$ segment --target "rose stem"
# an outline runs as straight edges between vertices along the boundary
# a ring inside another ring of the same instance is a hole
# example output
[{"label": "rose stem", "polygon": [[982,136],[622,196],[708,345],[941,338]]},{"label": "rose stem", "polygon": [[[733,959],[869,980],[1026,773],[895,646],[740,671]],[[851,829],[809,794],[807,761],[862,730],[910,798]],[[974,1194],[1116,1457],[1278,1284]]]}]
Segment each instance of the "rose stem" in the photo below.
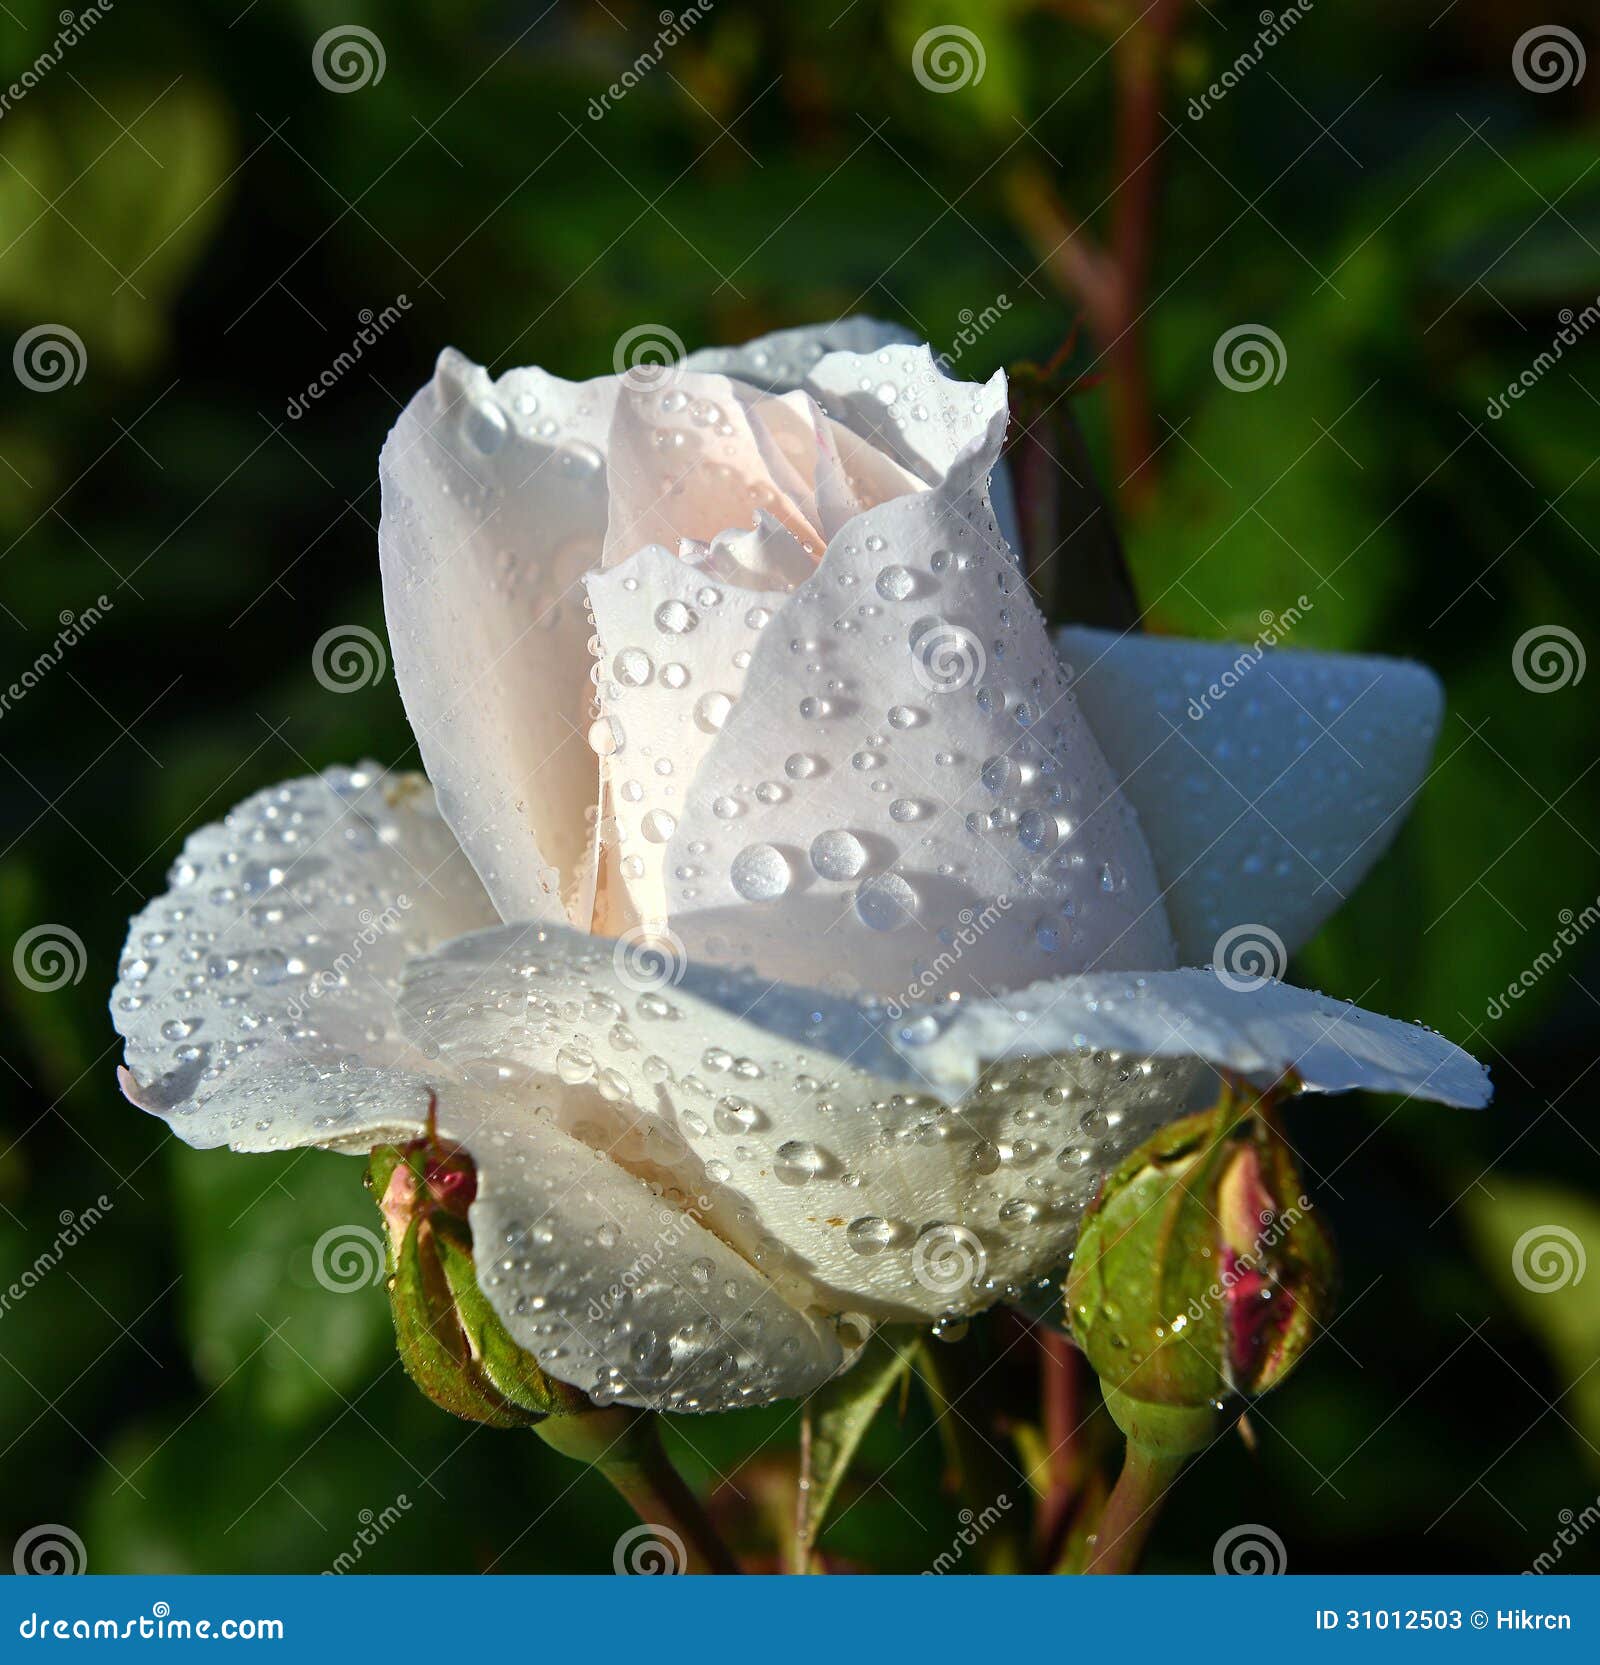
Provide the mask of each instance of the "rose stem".
[{"label": "rose stem", "polygon": [[1167,60],[1185,0],[1154,0],[1138,22],[1119,38],[1112,54],[1118,91],[1115,147],[1117,182],[1112,214],[1111,239],[1120,311],[1116,333],[1101,345],[1110,363],[1109,389],[1113,440],[1124,501],[1133,506],[1143,501],[1155,481],[1148,467],[1156,449],[1152,391],[1143,324],[1151,268],[1162,137],[1162,108]]},{"label": "rose stem", "polygon": [[1043,1429],[1049,1456],[1045,1493],[1035,1521],[1035,1543],[1040,1566],[1047,1569],[1055,1563],[1071,1519],[1084,1474],[1079,1430],[1083,1414],[1079,1356],[1065,1334],[1042,1324],[1035,1331],[1040,1350],[1041,1397]]},{"label": "rose stem", "polygon": [[1156,450],[1154,406],[1143,326],[1152,260],[1162,138],[1162,101],[1168,59],[1185,0],[1153,0],[1143,15],[1126,27],[1107,10],[1100,26],[1120,31],[1112,47],[1117,91],[1112,222],[1108,247],[1101,247],[1088,228],[1067,209],[1045,170],[1020,162],[1005,181],[1011,208],[1061,286],[1081,301],[1109,370],[1108,395],[1113,461],[1123,502],[1135,508],[1147,498],[1156,481],[1153,461]]},{"label": "rose stem", "polygon": [[645,1524],[668,1529],[683,1544],[686,1558],[685,1573],[740,1573],[739,1564],[718,1533],[706,1511],[668,1458],[654,1414],[620,1407],[609,1407],[570,1416],[549,1417],[536,1430],[556,1451],[597,1468]]},{"label": "rose stem", "polygon": [[1124,1573],[1134,1570],[1166,1495],[1182,1471],[1187,1458],[1156,1453],[1130,1440],[1126,1448],[1122,1470],[1102,1513],[1084,1570],[1088,1574]]}]

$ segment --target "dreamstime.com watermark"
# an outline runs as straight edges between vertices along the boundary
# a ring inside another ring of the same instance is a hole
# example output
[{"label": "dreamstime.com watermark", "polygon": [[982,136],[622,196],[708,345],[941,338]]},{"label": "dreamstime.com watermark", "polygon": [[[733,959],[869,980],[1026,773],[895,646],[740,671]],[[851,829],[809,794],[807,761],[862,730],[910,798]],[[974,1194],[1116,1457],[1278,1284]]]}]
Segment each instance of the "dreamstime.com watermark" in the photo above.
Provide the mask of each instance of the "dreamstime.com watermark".
[{"label": "dreamstime.com watermark", "polygon": [[1227,69],[1200,94],[1190,99],[1186,110],[1190,121],[1199,121],[1255,68],[1270,49],[1284,39],[1313,8],[1315,0],[1297,0],[1280,13],[1265,9],[1259,13],[1260,30],[1251,45],[1238,55]]},{"label": "dreamstime.com watermark", "polygon": [[1600,896],[1578,912],[1564,907],[1557,916],[1559,928],[1548,946],[1502,991],[1490,997],[1486,1007],[1486,1017],[1497,1021],[1563,959],[1567,949],[1574,947],[1595,924],[1600,923]]},{"label": "dreamstime.com watermark", "polygon": [[76,12],[69,9],[61,11],[58,16],[59,30],[52,41],[0,94],[0,118],[7,114],[57,66],[70,48],[79,43],[113,8],[114,0],[95,0],[91,4]]},{"label": "dreamstime.com watermark", "polygon": [[931,1565],[923,1570],[923,1576],[940,1576],[953,1571],[972,1548],[1003,1519],[1013,1506],[1013,1501],[1008,1494],[1002,1493],[980,1511],[964,1508],[957,1515],[960,1526],[949,1548],[940,1552]]},{"label": "dreamstime.com watermark", "polygon": [[16,679],[0,691],[0,718],[2,718],[60,663],[70,648],[74,646],[113,609],[114,603],[102,593],[88,606],[75,613],[70,609],[63,609],[58,615],[59,630],[52,641]]},{"label": "dreamstime.com watermark", "polygon": [[406,1493],[397,1494],[395,1501],[377,1513],[368,1508],[361,1509],[358,1516],[359,1529],[352,1540],[350,1547],[340,1553],[329,1567],[323,1570],[323,1576],[343,1575],[354,1570],[368,1549],[372,1547],[411,1510],[412,1504]]},{"label": "dreamstime.com watermark", "polygon": [[301,393],[291,396],[286,405],[286,415],[290,421],[298,420],[316,401],[338,384],[345,374],[359,363],[366,350],[375,345],[382,337],[412,306],[409,297],[402,292],[378,313],[367,307],[358,314],[359,328],[348,347],[340,352]]},{"label": "dreamstime.com watermark", "polygon": [[658,15],[660,30],[649,45],[639,54],[618,79],[590,100],[586,108],[590,121],[597,121],[659,65],[667,50],[679,42],[714,9],[710,0],[697,0],[678,13],[665,8]]},{"label": "dreamstime.com watermark", "polygon": [[712,1198],[702,1196],[694,1199],[695,1210],[663,1210],[658,1217],[662,1227],[649,1246],[638,1253],[617,1280],[588,1302],[587,1315],[591,1322],[600,1322],[619,1305],[629,1300],[638,1286],[659,1271],[670,1253],[689,1232],[700,1230],[697,1215],[704,1215],[712,1206]]},{"label": "dreamstime.com watermark", "polygon": [[53,1240],[11,1284],[0,1291],[0,1318],[2,1318],[60,1264],[69,1250],[82,1240],[113,1208],[112,1199],[102,1194],[92,1204],[80,1211],[64,1210],[58,1216],[60,1228]]},{"label": "dreamstime.com watermark", "polygon": [[1600,295],[1578,312],[1566,307],[1557,315],[1560,325],[1549,347],[1539,353],[1534,359],[1502,392],[1490,396],[1486,406],[1486,415],[1493,420],[1498,420],[1510,406],[1538,383],[1546,373],[1560,362],[1568,349],[1574,347],[1600,319]]},{"label": "dreamstime.com watermark", "polygon": [[950,973],[960,962],[966,950],[972,947],[1009,912],[1013,904],[1010,896],[1002,893],[979,910],[964,907],[958,915],[958,924],[951,939],[913,981],[885,1004],[884,1009],[890,1020],[899,1022],[918,1001],[925,999]]},{"label": "dreamstime.com watermark", "polygon": [[1570,1508],[1559,1510],[1558,1518],[1560,1529],[1552,1540],[1549,1548],[1536,1556],[1531,1566],[1524,1569],[1524,1576],[1542,1575],[1555,1569],[1557,1563],[1563,1559],[1566,1550],[1575,1546],[1583,1536],[1600,1522],[1600,1496],[1576,1513]]},{"label": "dreamstime.com watermark", "polygon": [[291,998],[285,1009],[288,1016],[297,1023],[304,1019],[314,1004],[330,992],[348,986],[352,972],[360,966],[366,951],[399,925],[412,906],[411,898],[402,893],[379,914],[363,908],[358,915],[362,928],[350,941],[349,946],[338,954],[330,966],[320,969],[313,974],[304,991]]},{"label": "dreamstime.com watermark", "polygon": [[963,308],[957,315],[960,327],[953,339],[952,349],[936,354],[933,361],[947,375],[951,374],[954,367],[966,351],[977,343],[1011,308],[1013,303],[1005,293],[999,293],[994,301],[975,314],[971,308]]},{"label": "dreamstime.com watermark", "polygon": [[1313,609],[1314,604],[1308,596],[1300,594],[1294,603],[1279,613],[1264,609],[1258,616],[1263,629],[1238,655],[1231,666],[1199,695],[1192,697],[1188,704],[1187,712],[1191,721],[1199,721],[1212,706],[1220,702],[1266,654],[1267,649],[1277,644]]},{"label": "dreamstime.com watermark", "polygon": [[1228,1298],[1241,1282],[1259,1273],[1267,1256],[1300,1222],[1313,1207],[1310,1198],[1302,1193],[1289,1207],[1280,1210],[1264,1211],[1259,1216],[1260,1230],[1247,1250],[1233,1258],[1231,1262],[1200,1296],[1192,1298],[1184,1313],[1173,1319],[1172,1327],[1177,1330],[1202,1320],[1211,1309]]}]

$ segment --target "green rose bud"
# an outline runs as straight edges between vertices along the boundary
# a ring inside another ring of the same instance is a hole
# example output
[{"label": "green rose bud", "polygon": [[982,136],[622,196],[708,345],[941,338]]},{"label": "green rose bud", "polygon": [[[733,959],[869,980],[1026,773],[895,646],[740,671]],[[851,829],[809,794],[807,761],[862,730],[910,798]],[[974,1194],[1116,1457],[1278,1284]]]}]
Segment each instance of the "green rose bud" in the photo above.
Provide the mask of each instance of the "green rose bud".
[{"label": "green rose bud", "polygon": [[588,1409],[588,1402],[573,1388],[547,1378],[530,1356],[516,1345],[478,1287],[467,1211],[476,1193],[476,1173],[469,1157],[431,1135],[406,1146],[374,1149],[366,1178],[384,1217],[388,1247],[389,1289],[400,1357],[415,1383],[434,1403],[464,1419],[500,1427],[527,1427],[545,1418]]},{"label": "green rose bud", "polygon": [[1217,1105],[1164,1128],[1117,1166],[1085,1216],[1066,1293],[1073,1331],[1099,1376],[1110,1411],[1130,1441],[1173,1456],[1200,1450],[1216,1436],[1229,1396],[1259,1394],[1284,1379],[1330,1308],[1336,1268],[1332,1245],[1304,1192],[1290,1152],[1257,1101],[1241,1100],[1229,1089]]}]

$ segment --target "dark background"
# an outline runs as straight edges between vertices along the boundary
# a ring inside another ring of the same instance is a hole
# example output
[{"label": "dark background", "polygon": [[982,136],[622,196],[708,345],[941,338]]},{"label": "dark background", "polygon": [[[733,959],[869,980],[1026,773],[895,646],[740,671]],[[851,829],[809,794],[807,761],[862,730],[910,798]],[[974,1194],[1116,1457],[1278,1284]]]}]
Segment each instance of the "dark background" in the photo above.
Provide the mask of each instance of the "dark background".
[{"label": "dark background", "polygon": [[[381,628],[375,459],[385,430],[447,342],[499,370],[534,361],[572,378],[609,371],[618,335],[648,319],[698,345],[862,309],[907,322],[939,349],[988,306],[1001,315],[960,360],[964,375],[1051,353],[1080,309],[1028,203],[1104,226],[1126,181],[1112,138],[1134,7],[1093,0],[715,6],[597,121],[587,107],[656,37],[655,5],[122,0],[0,117],[0,310],[6,348],[39,323],[68,325],[85,347],[82,379],[43,394],[0,364],[0,682],[49,649],[61,616],[107,596],[112,609],[0,718],[0,1284],[18,1276],[101,1193],[113,1209],[0,1317],[0,1539],[59,1522],[82,1536],[94,1571],[322,1570],[403,1493],[411,1505],[360,1563],[379,1570],[604,1569],[627,1514],[602,1486],[523,1435],[475,1431],[426,1405],[396,1367],[383,1290],[333,1295],[311,1278],[311,1245],[333,1223],[377,1223],[349,1158],[196,1155],[118,1098],[106,1002],[128,915],[156,890],[185,833],[263,785],[337,761],[415,759],[393,680],[338,698],[312,676],[312,644],[337,623]],[[1161,452],[1122,528],[1152,629],[1249,639],[1260,609],[1315,598],[1294,645],[1416,655],[1439,669],[1451,701],[1434,775],[1397,847],[1293,971],[1298,980],[1440,1028],[1492,1064],[1500,1096],[1486,1114],[1351,1098],[1307,1102],[1291,1125],[1345,1259],[1345,1307],[1288,1387],[1187,1476],[1156,1535],[1150,1566],[1204,1571],[1225,1528],[1261,1521],[1284,1537],[1292,1570],[1522,1570],[1600,1493],[1600,1238],[1596,941],[1580,941],[1501,1017],[1489,1005],[1600,892],[1600,779],[1591,680],[1537,694],[1513,675],[1518,637],[1553,621],[1600,648],[1600,326],[1496,421],[1485,405],[1600,294],[1600,61],[1564,90],[1530,92],[1512,72],[1523,31],[1561,21],[1600,58],[1591,10],[1565,0],[1321,1],[1198,122],[1184,110],[1254,39],[1257,6],[1178,7],[1144,318]],[[955,1517],[916,1401],[904,1435],[885,1417],[829,1545],[876,1568],[917,1571],[949,1544]],[[698,1484],[722,1480],[756,1545],[796,1442],[793,1408],[678,1423],[675,1447]],[[1242,321],[1270,326],[1286,349],[1281,383],[1241,395],[1213,374],[1213,344]],[[374,30],[387,60],[382,80],[336,95],[312,75],[313,43],[345,21]],[[910,72],[918,37],[949,21],[978,32],[983,79],[936,96]],[[1588,1277],[1539,1295],[1513,1276],[1512,1244],[1551,1223],[1586,1247]],[[78,934],[80,979],[42,991],[16,975],[10,946],[41,923]],[[0,83],[19,77],[55,36],[56,7],[8,0],[0,24]],[[401,294],[410,310],[306,416],[286,405]],[[1103,475],[1116,483],[1093,328],[1079,344],[1080,412]],[[1600,1567],[1600,1530],[1560,1562]]]}]

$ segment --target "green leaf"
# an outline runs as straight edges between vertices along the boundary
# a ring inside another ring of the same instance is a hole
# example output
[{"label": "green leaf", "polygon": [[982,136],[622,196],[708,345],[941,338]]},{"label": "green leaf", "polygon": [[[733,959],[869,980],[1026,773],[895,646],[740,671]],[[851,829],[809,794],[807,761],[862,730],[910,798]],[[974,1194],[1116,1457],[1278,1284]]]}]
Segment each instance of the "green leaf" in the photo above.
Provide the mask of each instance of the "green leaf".
[{"label": "green leaf", "polygon": [[913,1355],[921,1341],[916,1335],[901,1335],[889,1340],[881,1333],[874,1335],[852,1369],[823,1388],[808,1402],[807,1411],[812,1423],[811,1480],[800,1529],[802,1562],[807,1563],[841,1484],[873,1420],[889,1396],[909,1379]]},{"label": "green leaf", "polygon": [[[392,1336],[382,1281],[384,1253],[380,1234],[364,1223],[371,1218],[356,1162],[327,1153],[303,1151],[276,1156],[193,1151],[173,1145],[176,1224],[186,1269],[179,1291],[182,1325],[196,1369],[209,1388],[224,1388],[249,1417],[278,1425],[297,1425],[359,1391],[392,1356]],[[318,1245],[327,1239],[322,1257],[336,1275],[318,1278]],[[334,1265],[329,1256],[342,1241],[348,1259]]]},{"label": "green leaf", "polygon": [[0,169],[0,225],[7,253],[0,265],[0,309],[31,324],[41,318],[68,324],[83,337],[91,364],[104,354],[122,369],[137,368],[149,360],[164,339],[171,302],[222,214],[231,147],[226,118],[215,98],[196,80],[102,83],[95,91],[96,112],[64,76],[5,117],[7,167]]}]

